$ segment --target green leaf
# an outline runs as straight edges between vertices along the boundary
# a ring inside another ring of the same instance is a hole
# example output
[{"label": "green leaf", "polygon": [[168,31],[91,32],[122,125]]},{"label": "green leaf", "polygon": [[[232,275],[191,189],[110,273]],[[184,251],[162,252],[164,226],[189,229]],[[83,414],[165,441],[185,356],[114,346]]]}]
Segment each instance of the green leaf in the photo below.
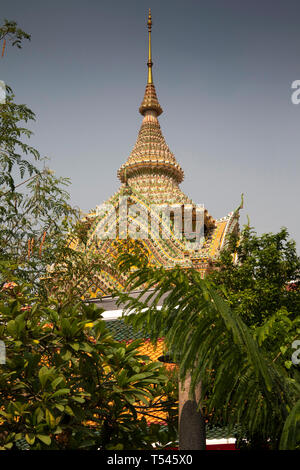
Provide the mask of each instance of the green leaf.
[{"label": "green leaf", "polygon": [[70,406],[66,405],[65,408],[65,412],[71,416],[74,416],[74,413]]},{"label": "green leaf", "polygon": [[51,385],[54,390],[56,389],[56,387],[65,379],[62,377],[57,377],[56,379],[52,381]]},{"label": "green leaf", "polygon": [[10,320],[7,324],[7,332],[13,337],[15,337],[16,331],[16,324],[14,320]]},{"label": "green leaf", "polygon": [[149,399],[147,400],[146,396],[141,392],[134,392],[135,397],[140,401],[142,401],[147,407],[149,404]]},{"label": "green leaf", "polygon": [[26,440],[29,445],[33,445],[35,441],[35,436],[32,434],[26,434],[25,437]]},{"label": "green leaf", "polygon": [[65,407],[63,406],[65,405],[57,404],[55,406],[59,411],[63,412]]},{"label": "green leaf", "polygon": [[62,388],[64,389],[60,389],[54,392],[51,396],[51,398],[56,398],[54,397],[65,395],[69,393],[70,393],[70,389],[68,388]]},{"label": "green leaf", "polygon": [[140,381],[144,381],[142,380],[145,379],[153,375],[153,373],[151,372],[146,372],[144,373],[136,374],[128,378],[128,380],[132,383]]},{"label": "green leaf", "polygon": [[34,416],[36,420],[37,424],[38,424],[42,421],[44,417],[44,413],[42,409],[42,408],[39,407],[35,410],[34,415]]},{"label": "green leaf", "polygon": [[69,361],[71,359],[72,355],[71,351],[67,350],[63,355],[62,353],[62,359],[66,361]]},{"label": "green leaf", "polygon": [[52,372],[53,371],[49,369],[45,366],[43,366],[39,371],[38,376],[41,384],[43,388],[45,387],[46,383]]},{"label": "green leaf", "polygon": [[51,412],[47,409],[46,410],[45,414],[46,420],[46,421],[49,427],[52,429],[56,426],[56,422],[55,418]]},{"label": "green leaf", "polygon": [[48,446],[51,444],[51,437],[47,435],[37,434],[37,438],[41,441]]},{"label": "green leaf", "polygon": [[83,398],[79,397],[75,397],[77,396],[73,397],[72,396],[72,400],[76,401],[77,402],[82,404],[86,402],[85,401]]}]

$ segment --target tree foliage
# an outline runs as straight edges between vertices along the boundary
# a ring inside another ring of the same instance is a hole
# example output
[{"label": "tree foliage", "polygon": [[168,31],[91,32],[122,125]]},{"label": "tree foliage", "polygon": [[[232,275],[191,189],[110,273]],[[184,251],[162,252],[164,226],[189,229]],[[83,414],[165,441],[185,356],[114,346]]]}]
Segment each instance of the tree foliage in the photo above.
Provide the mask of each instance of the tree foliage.
[{"label": "tree foliage", "polygon": [[[164,404],[161,399],[167,378],[161,364],[150,362],[148,358],[137,353],[140,340],[128,344],[115,341],[106,328],[97,308],[80,302],[61,308],[55,300],[48,304],[33,296],[30,286],[9,282],[2,287],[0,307],[1,311],[0,332],[5,341],[7,357],[5,364],[1,366],[0,384],[1,394],[0,417],[0,441],[2,449],[13,449],[21,441],[25,439],[30,449],[70,449],[151,448],[153,439],[157,439],[157,427],[146,425],[145,416],[156,408],[152,403],[160,401],[163,409],[168,410],[168,404]],[[145,419],[137,419],[137,409]]]},{"label": "tree foliage", "polygon": [[[210,274],[209,278],[220,294],[251,329],[259,345],[263,345],[271,360],[285,366],[292,374],[295,370],[291,362],[292,351],[291,347],[294,341],[299,337],[300,319],[299,315],[300,305],[300,259],[297,253],[295,242],[289,239],[288,231],[283,227],[277,234],[269,233],[258,236],[251,227],[245,226],[240,238],[232,237],[228,246],[221,254],[217,265],[217,269]],[[231,254],[235,252],[235,258]]]},{"label": "tree foliage", "polygon": [[22,46],[22,41],[25,39],[30,40],[31,36],[20,28],[18,28],[17,22],[5,19],[3,24],[0,28],[0,40],[4,39],[9,41],[10,43],[11,41],[12,46],[15,46],[20,49]]},{"label": "tree foliage", "polygon": [[[291,413],[299,398],[300,387],[298,376],[291,377],[287,370],[270,358],[269,351],[257,342],[257,330],[249,328],[230,304],[219,295],[210,281],[201,279],[201,274],[194,270],[184,271],[178,267],[170,270],[156,269],[149,266],[147,256],[141,255],[122,254],[120,258],[120,268],[131,272],[129,283],[132,290],[140,290],[139,298],[131,298],[130,294],[119,293],[120,302],[125,303],[129,321],[137,328],[146,330],[154,341],[160,336],[164,336],[167,346],[179,364],[179,372],[182,379],[190,372],[192,379],[192,389],[201,381],[202,389],[202,410],[212,423],[228,425],[232,428],[239,426],[244,434],[252,437],[258,434],[274,448],[278,448],[280,439],[282,448],[294,448],[299,446],[299,434],[288,431],[295,426],[299,430],[299,416],[296,411]],[[158,301],[162,301],[162,307],[158,309]]]},{"label": "tree foliage", "polygon": [[[280,309],[286,310],[290,315],[290,319],[296,319],[300,308],[300,294],[297,285],[300,278],[300,258],[297,253],[295,242],[289,239],[288,231],[283,227],[277,234],[269,233],[258,236],[251,227],[245,226],[240,237],[233,235],[226,249],[221,252],[217,265],[217,269],[210,274],[210,278],[221,291],[222,295],[242,318],[248,326],[260,326]],[[231,253],[235,253],[234,258]],[[291,284],[292,280],[296,284]]]},{"label": "tree foliage", "polygon": [[[0,449],[16,449],[23,445],[32,449],[69,449],[150,448],[154,442],[163,445],[174,435],[174,425],[167,432],[157,424],[149,426],[146,420],[147,415],[159,410],[173,416],[174,392],[170,378],[160,364],[152,363],[138,352],[140,342],[119,343],[111,337],[101,317],[101,311],[83,302],[83,298],[89,290],[91,282],[96,280],[104,260],[95,254],[75,249],[77,243],[85,246],[88,227],[80,212],[69,204],[68,179],[57,177],[43,162],[38,151],[26,143],[32,132],[23,125],[35,119],[34,113],[25,105],[16,105],[12,91],[8,86],[6,103],[0,105],[0,339],[5,345],[6,361],[0,365]],[[14,22],[6,22],[0,29],[0,39],[5,37],[18,47],[29,35],[21,31]]]}]

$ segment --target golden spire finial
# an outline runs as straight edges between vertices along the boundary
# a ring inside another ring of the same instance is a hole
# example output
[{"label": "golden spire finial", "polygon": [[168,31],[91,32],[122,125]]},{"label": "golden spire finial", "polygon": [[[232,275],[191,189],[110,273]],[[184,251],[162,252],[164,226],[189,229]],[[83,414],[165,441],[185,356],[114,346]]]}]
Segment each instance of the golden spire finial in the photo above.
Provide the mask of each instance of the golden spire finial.
[{"label": "golden spire finial", "polygon": [[153,82],[152,71],[152,65],[153,65],[151,53],[151,35],[152,23],[151,10],[149,7],[148,22],[147,20],[149,39],[148,63],[147,61],[148,68],[148,79],[147,83],[150,84],[154,83]]},{"label": "golden spire finial", "polygon": [[158,117],[163,111],[157,99],[155,88],[153,82],[152,72],[152,68],[153,62],[152,64],[151,47],[151,36],[152,22],[151,11],[149,8],[149,11],[147,23],[149,35],[149,52],[147,65],[148,67],[148,78],[144,98],[140,107],[139,112],[143,115],[150,110],[155,111]]}]

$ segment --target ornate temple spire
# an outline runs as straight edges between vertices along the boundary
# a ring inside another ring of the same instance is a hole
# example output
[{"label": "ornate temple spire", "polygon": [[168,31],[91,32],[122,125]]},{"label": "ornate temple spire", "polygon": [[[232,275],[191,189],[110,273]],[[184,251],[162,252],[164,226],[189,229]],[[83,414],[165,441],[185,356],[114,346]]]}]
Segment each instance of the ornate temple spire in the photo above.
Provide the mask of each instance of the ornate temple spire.
[{"label": "ornate temple spire", "polygon": [[149,8],[149,13],[147,22],[149,42],[148,47],[148,58],[147,65],[148,69],[146,89],[142,103],[138,111],[143,115],[143,119],[136,143],[126,163],[122,165],[118,172],[118,176],[122,183],[129,184],[132,188],[136,188],[148,198],[168,202],[169,198],[182,201],[188,199],[181,191],[177,185],[183,180],[184,175],[183,171],[166,143],[161,131],[160,125],[157,118],[163,111],[158,100],[153,82],[152,65],[153,67],[152,56],[151,38],[152,22],[151,12]]}]

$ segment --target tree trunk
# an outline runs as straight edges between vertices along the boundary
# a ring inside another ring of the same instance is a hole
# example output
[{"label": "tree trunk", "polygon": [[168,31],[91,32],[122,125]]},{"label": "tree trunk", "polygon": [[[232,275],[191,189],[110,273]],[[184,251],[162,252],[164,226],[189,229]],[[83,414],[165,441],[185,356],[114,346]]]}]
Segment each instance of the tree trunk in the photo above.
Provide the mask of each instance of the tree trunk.
[{"label": "tree trunk", "polygon": [[206,450],[206,437],[205,420],[202,413],[201,408],[197,412],[197,406],[198,406],[201,394],[201,383],[196,387],[194,395],[190,397],[190,388],[191,378],[188,374],[184,382],[179,382],[179,450]]}]

